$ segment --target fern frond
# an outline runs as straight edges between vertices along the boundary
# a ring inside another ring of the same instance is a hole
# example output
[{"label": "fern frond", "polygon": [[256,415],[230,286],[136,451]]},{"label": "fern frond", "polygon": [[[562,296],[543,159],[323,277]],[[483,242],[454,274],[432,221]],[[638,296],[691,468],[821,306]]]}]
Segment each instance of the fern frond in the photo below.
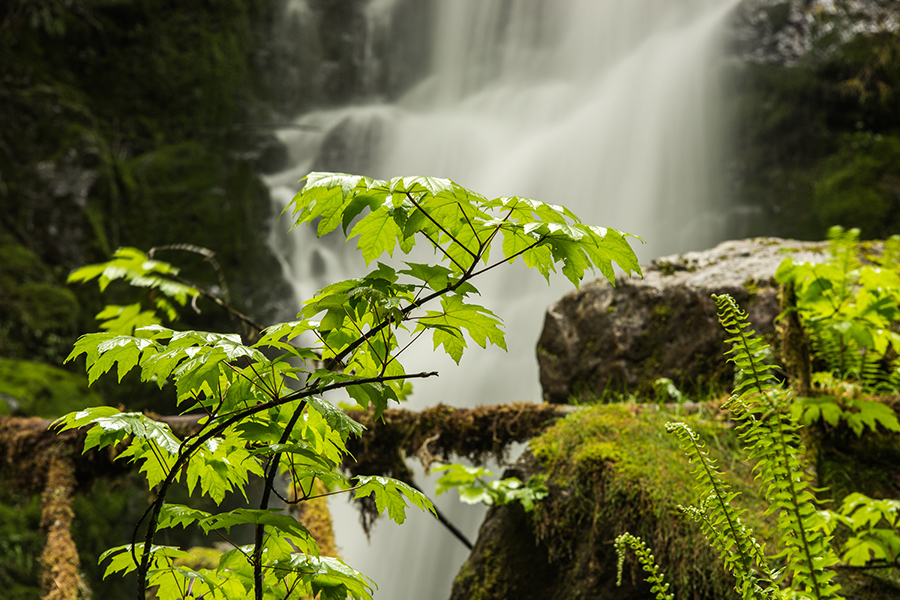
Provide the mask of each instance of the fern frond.
[{"label": "fern frond", "polygon": [[780,388],[771,372],[773,368],[761,361],[767,347],[755,334],[744,313],[729,295],[713,296],[718,308],[720,321],[732,337],[728,341],[733,345],[728,357],[738,371],[738,383],[731,399],[726,404],[738,420],[737,433],[748,451],[749,459],[756,461],[754,469],[770,507],[768,512],[776,514],[784,545],[781,554],[787,558],[787,567],[792,575],[791,587],[796,592],[816,600],[838,599],[839,586],[833,582],[834,572],[829,569],[839,561],[830,544],[831,538],[819,527],[821,518],[813,491],[813,486],[803,458],[805,451],[799,433],[800,425],[792,415],[790,392]]},{"label": "fern frond", "polygon": [[774,373],[774,367],[761,360],[768,352],[769,346],[755,336],[746,313],[740,309],[732,297],[727,295],[713,296],[717,306],[720,324],[731,337],[726,340],[725,344],[731,344],[731,349],[725,352],[727,359],[734,364],[736,375],[736,384],[735,395],[744,398],[763,394],[777,383]]},{"label": "fern frond", "polygon": [[721,472],[697,434],[684,423],[666,423],[667,432],[675,434],[682,443],[682,447],[690,462],[694,465],[693,472],[698,481],[698,490],[702,500],[699,506],[678,507],[682,513],[700,523],[704,535],[723,560],[726,568],[736,579],[735,590],[746,600],[772,597],[768,591],[775,578],[761,547],[741,519],[742,510],[737,509],[731,504],[737,495],[723,478]]},{"label": "fern frond", "polygon": [[625,555],[629,546],[634,551],[643,569],[647,574],[646,581],[651,584],[651,593],[655,594],[656,600],[674,600],[674,594],[668,593],[669,584],[664,581],[664,575],[659,572],[659,567],[655,562],[655,558],[642,539],[627,532],[618,536],[614,543],[618,557],[617,568],[617,586],[621,585]]}]

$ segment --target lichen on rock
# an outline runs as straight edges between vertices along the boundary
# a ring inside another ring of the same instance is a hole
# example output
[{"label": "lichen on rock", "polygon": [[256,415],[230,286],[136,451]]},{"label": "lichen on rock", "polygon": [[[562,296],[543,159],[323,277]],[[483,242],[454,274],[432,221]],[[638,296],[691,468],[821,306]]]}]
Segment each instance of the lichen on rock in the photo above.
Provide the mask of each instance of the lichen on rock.
[{"label": "lichen on rock", "polygon": [[614,286],[602,280],[585,285],[548,307],[537,350],[544,401],[563,404],[573,399],[583,402],[613,394],[650,392],[654,380],[665,376],[690,395],[731,388],[732,370],[721,353],[725,336],[719,324],[711,294],[730,293],[748,313],[759,334],[772,336],[779,309],[774,273],[783,259],[789,255],[797,261],[820,262],[825,259],[824,244],[765,238],[725,242],[707,251],[687,253],[660,258],[644,268],[644,279],[619,278]]}]

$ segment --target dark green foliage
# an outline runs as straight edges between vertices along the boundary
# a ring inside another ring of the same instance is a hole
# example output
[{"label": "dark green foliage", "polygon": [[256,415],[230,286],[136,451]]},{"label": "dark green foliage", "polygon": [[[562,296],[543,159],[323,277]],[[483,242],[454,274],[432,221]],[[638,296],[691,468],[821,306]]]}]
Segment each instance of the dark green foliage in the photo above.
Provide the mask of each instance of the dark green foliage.
[{"label": "dark green foliage", "polygon": [[797,313],[825,377],[853,383],[865,392],[893,391],[900,387],[900,372],[896,363],[897,350],[900,346],[900,336],[894,330],[894,325],[900,317],[900,272],[897,267],[900,254],[900,238],[895,236],[888,240],[880,255],[860,256],[859,231],[834,227],[829,232],[831,260],[823,264],[796,264],[788,258],[779,267],[775,277],[780,283],[793,286],[796,296],[796,306],[788,309]]},{"label": "dark green foliage", "polygon": [[44,537],[39,531],[40,514],[39,497],[21,498],[13,498],[11,489],[5,489],[0,492],[0,569],[0,587],[3,591],[3,597],[12,600],[34,600],[40,597],[40,557],[44,543]]},{"label": "dark green foliage", "polygon": [[[268,225],[269,197],[253,170],[254,147],[267,132],[245,127],[247,122],[261,120],[264,90],[254,66],[267,33],[270,5],[259,0],[177,3],[149,0],[133,3],[99,0],[70,2],[15,0],[0,10],[0,55],[16,58],[2,61],[0,107],[4,127],[0,135],[0,203],[3,228],[46,263],[73,266],[107,258],[116,247],[188,243],[213,249],[243,309],[252,304],[262,313],[273,310],[274,299],[289,293],[279,279],[280,270],[258,232]],[[185,274],[203,285],[214,283],[205,264],[188,264]],[[217,329],[222,323],[203,315],[202,326]],[[81,318],[79,328],[90,326]]]},{"label": "dark green foliage", "polygon": [[896,176],[887,165],[896,164],[896,138],[900,133],[900,113],[896,110],[900,89],[900,70],[896,67],[900,58],[900,37],[894,32],[884,32],[872,35],[860,35],[842,45],[828,35],[820,41],[822,45],[792,66],[747,63],[732,75],[735,88],[731,107],[739,129],[736,133],[738,202],[761,208],[758,224],[748,233],[816,240],[822,231],[835,224],[860,228],[864,239],[883,238],[894,233],[900,223]]},{"label": "dark green foliage", "polygon": [[19,358],[42,359],[60,363],[75,334],[75,329],[80,309],[74,294],[60,284],[52,270],[42,262],[38,256],[0,231],[0,316],[0,356]]},{"label": "dark green foliage", "polygon": [[900,177],[896,167],[900,162],[900,136],[875,134],[870,131],[861,131],[853,134],[846,134],[841,140],[840,149],[823,163],[823,175],[815,187],[814,200],[819,209],[822,221],[827,224],[840,223],[859,229],[864,239],[886,239],[900,230]]}]

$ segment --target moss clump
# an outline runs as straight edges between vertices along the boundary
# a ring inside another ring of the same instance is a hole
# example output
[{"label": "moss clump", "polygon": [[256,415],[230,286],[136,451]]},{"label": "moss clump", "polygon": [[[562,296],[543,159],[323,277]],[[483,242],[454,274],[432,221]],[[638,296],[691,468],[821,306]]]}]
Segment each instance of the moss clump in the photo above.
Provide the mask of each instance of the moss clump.
[{"label": "moss clump", "polygon": [[72,291],[58,284],[51,269],[33,252],[4,235],[0,232],[0,316],[0,355],[19,357],[39,357],[51,360],[60,360],[66,355],[74,337],[76,321],[79,314],[79,304]]},{"label": "moss clump", "polygon": [[0,358],[0,414],[14,414],[54,418],[69,412],[89,406],[96,406],[104,404],[100,398],[88,390],[86,379],[59,368],[30,361]]},{"label": "moss clump", "polygon": [[733,598],[733,579],[725,572],[696,525],[675,514],[677,504],[696,504],[693,492],[696,482],[676,437],[665,434],[664,423],[673,420],[686,421],[710,445],[712,455],[725,466],[729,482],[740,495],[740,504],[753,510],[750,525],[765,536],[768,526],[760,517],[763,508],[748,467],[731,457],[738,444],[730,428],[710,417],[666,414],[640,405],[609,405],[583,410],[559,422],[530,444],[546,475],[550,495],[538,505],[535,519],[537,536],[561,571],[558,581],[563,589],[554,597],[588,597],[610,587],[609,574],[614,570],[615,554],[607,542],[626,530],[641,537],[652,547],[659,563],[665,568],[678,596],[702,598]]},{"label": "moss clump", "polygon": [[[316,480],[312,492],[314,498],[290,505],[289,510],[295,517],[308,531],[317,544],[321,555],[338,558],[337,546],[334,538],[333,523],[326,496],[328,490],[321,481]],[[296,500],[299,491],[292,486],[288,487],[288,496],[292,501]]]},{"label": "moss clump", "polygon": [[43,597],[47,600],[76,600],[90,596],[80,573],[80,562],[78,552],[71,535],[73,512],[71,505],[76,483],[73,464],[64,450],[57,448],[53,453],[47,474],[46,485],[42,497],[42,507],[41,528],[47,532],[46,542],[41,556]]}]

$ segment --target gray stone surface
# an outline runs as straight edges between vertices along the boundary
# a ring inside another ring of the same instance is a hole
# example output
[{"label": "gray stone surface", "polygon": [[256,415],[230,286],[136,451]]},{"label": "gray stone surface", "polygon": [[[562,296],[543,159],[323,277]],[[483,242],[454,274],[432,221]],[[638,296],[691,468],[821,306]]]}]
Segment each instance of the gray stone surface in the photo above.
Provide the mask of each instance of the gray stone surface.
[{"label": "gray stone surface", "polygon": [[734,11],[730,31],[733,47],[739,57],[744,61],[792,66],[812,52],[825,57],[835,46],[846,42],[857,35],[897,30],[900,13],[896,0],[743,0]]},{"label": "gray stone surface", "polygon": [[595,281],[565,296],[548,308],[537,349],[544,400],[551,403],[566,403],[572,398],[588,400],[607,391],[624,392],[647,391],[656,378],[667,377],[687,393],[710,387],[725,390],[731,386],[732,370],[723,357],[725,334],[718,323],[712,294],[729,293],[739,302],[760,334],[772,334],[779,309],[774,275],[783,258],[790,257],[797,262],[820,262],[827,258],[826,244],[767,238],[724,242],[712,249],[659,258],[644,268],[644,279],[619,277],[615,287],[604,280]]}]

